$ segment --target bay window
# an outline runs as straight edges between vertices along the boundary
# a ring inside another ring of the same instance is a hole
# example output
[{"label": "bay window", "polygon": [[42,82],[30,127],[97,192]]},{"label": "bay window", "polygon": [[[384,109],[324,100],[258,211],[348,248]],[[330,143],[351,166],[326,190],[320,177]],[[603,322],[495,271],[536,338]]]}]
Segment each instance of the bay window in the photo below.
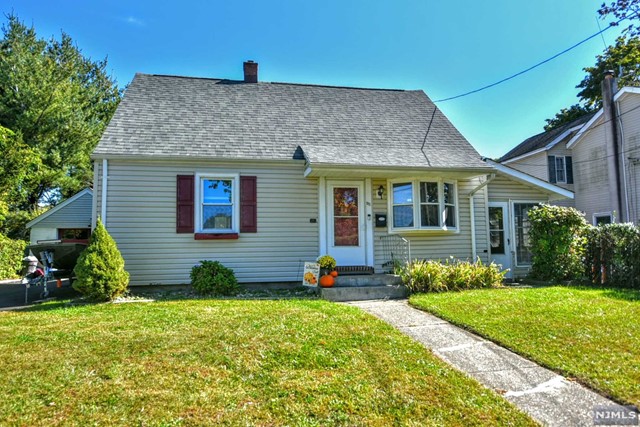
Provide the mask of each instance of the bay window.
[{"label": "bay window", "polygon": [[457,199],[456,184],[452,182],[445,182],[441,180],[417,180],[396,181],[391,182],[392,193],[390,199],[391,224],[393,229],[400,230],[457,230]]}]

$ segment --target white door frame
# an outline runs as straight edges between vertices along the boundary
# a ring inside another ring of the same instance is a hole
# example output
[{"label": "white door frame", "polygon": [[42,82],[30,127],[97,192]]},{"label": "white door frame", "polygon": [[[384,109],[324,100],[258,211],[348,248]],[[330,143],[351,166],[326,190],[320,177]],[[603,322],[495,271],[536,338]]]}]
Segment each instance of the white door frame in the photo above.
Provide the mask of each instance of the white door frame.
[{"label": "white door frame", "polygon": [[[512,224],[509,206],[509,202],[489,202],[488,206],[489,208],[496,207],[502,208],[503,212],[503,223],[502,225],[504,233],[504,254],[495,254],[491,253],[490,234],[491,230],[490,226],[487,231],[489,240],[489,252],[490,260],[497,264],[501,264],[503,269],[509,269],[504,278],[513,278],[513,271],[512,254],[511,249],[513,244],[511,234]],[[488,219],[489,217],[489,212],[487,211]]]},{"label": "white door frame", "polygon": [[319,177],[318,182],[319,244],[319,255],[331,254],[331,243],[333,239],[333,226],[332,219],[333,199],[332,190],[333,186],[359,186],[359,209],[361,212],[359,223],[360,229],[360,241],[361,245],[364,249],[364,261],[360,265],[374,266],[374,260],[373,233],[372,220],[371,179],[327,179],[324,177]]}]

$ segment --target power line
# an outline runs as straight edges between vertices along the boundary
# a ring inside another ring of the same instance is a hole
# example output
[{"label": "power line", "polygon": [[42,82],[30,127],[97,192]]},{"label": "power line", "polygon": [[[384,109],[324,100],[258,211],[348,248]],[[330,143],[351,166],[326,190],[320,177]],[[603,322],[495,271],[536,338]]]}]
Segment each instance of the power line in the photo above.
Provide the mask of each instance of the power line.
[{"label": "power line", "polygon": [[599,35],[600,35],[612,27],[618,24],[626,18],[624,18],[609,24],[606,28],[595,33],[579,42],[564,50],[524,70],[502,79],[496,82],[471,91],[470,91],[454,96],[434,101],[432,102],[436,103],[445,102],[480,92],[498,85],[524,74],[572,50]]}]

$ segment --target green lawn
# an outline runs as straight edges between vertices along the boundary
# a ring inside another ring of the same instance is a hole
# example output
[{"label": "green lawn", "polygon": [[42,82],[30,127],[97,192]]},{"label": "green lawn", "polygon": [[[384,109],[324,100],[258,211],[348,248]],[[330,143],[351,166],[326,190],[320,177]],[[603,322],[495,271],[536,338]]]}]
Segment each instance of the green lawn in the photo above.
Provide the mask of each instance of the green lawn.
[{"label": "green lawn", "polygon": [[535,425],[531,420],[493,392],[448,367],[428,351],[383,322],[352,307],[316,300],[184,300],[149,303],[109,304],[69,307],[54,304],[27,312],[0,312],[0,424],[7,425],[217,425],[460,425]]},{"label": "green lawn", "polygon": [[622,402],[640,406],[640,291],[567,287],[547,287],[542,288],[490,289],[453,293],[413,295],[410,300],[411,304],[478,333],[518,353],[567,376],[576,378],[593,388]]}]

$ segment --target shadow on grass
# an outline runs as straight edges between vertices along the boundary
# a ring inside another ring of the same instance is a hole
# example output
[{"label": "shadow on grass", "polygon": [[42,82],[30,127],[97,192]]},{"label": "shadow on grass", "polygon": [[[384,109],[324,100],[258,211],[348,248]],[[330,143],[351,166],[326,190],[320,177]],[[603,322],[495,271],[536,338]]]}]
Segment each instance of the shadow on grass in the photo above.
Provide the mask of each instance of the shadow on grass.
[{"label": "shadow on grass", "polygon": [[199,295],[190,285],[182,286],[161,286],[130,288],[130,295],[134,297],[153,299],[159,301],[184,300],[226,300],[230,299],[237,300],[271,300],[294,299],[319,299],[318,289],[301,286],[282,288],[276,288],[266,289],[254,288],[242,289],[237,295],[229,296]]}]

